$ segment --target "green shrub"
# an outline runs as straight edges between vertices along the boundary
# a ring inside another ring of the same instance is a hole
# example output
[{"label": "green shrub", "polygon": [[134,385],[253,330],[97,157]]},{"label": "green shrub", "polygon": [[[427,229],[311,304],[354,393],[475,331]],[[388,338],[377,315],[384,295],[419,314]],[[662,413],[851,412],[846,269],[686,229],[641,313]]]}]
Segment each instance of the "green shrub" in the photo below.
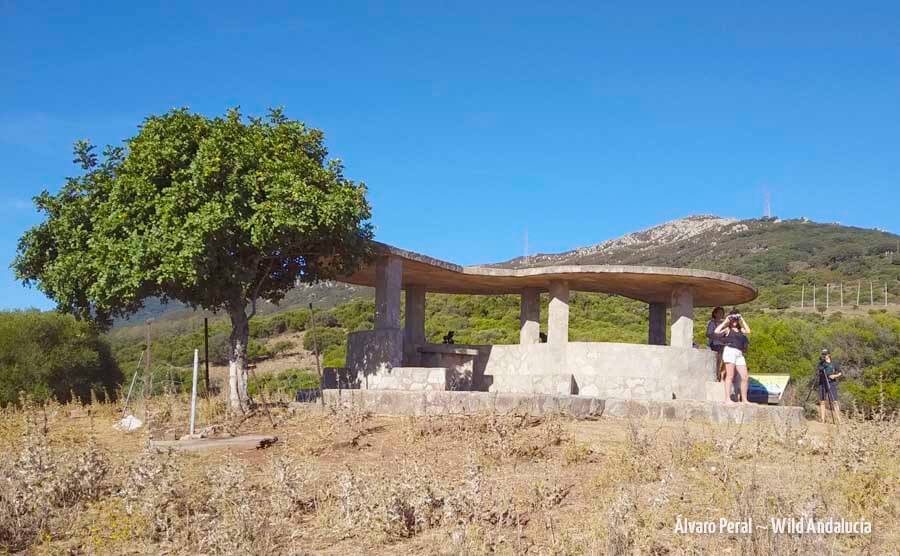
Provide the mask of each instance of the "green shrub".
[{"label": "green shrub", "polygon": [[323,367],[344,367],[346,359],[346,343],[332,346],[322,354],[323,359],[322,364]]},{"label": "green shrub", "polygon": [[303,344],[304,349],[308,351],[315,351],[314,337],[318,345],[318,349],[320,353],[324,353],[334,346],[340,345],[346,343],[346,332],[338,328],[317,328],[315,335],[311,330],[304,335]]},{"label": "green shrub", "polygon": [[293,394],[300,389],[317,388],[319,385],[319,379],[315,372],[304,369],[291,368],[277,373],[265,374],[254,374],[250,379],[248,383],[248,392],[252,395],[256,395],[263,391],[289,393]]},{"label": "green shrub", "polygon": [[282,340],[271,344],[268,348],[268,352],[273,356],[278,356],[283,354],[294,348],[295,346],[294,342],[287,340]]},{"label": "green shrub", "polygon": [[61,401],[69,401],[73,395],[83,402],[90,401],[92,390],[102,399],[108,394],[113,395],[122,382],[122,373],[111,355],[108,344],[87,323],[76,321],[73,317],[50,312],[26,311],[0,312],[0,406],[16,402],[21,392],[40,400],[55,398]]}]

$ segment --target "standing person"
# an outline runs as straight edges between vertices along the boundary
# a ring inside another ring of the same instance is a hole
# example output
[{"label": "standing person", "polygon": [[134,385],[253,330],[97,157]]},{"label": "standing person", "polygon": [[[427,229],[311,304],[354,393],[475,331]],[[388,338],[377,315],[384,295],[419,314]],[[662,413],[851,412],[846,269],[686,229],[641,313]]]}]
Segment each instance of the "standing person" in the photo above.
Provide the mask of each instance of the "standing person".
[{"label": "standing person", "polygon": [[715,333],[722,334],[721,341],[724,345],[723,354],[723,359],[725,366],[725,379],[724,383],[726,403],[734,403],[731,397],[731,390],[736,370],[740,379],[740,395],[742,403],[749,403],[748,396],[749,378],[745,356],[749,343],[747,336],[751,333],[750,327],[742,316],[737,310],[733,309],[725,320],[715,328]]},{"label": "standing person", "polygon": [[823,349],[820,355],[820,359],[817,366],[817,372],[819,396],[820,420],[823,424],[826,420],[826,405],[830,406],[836,423],[841,423],[841,417],[840,410],[837,398],[837,378],[841,377],[842,373],[837,370],[828,349]]},{"label": "standing person", "polygon": [[721,382],[723,371],[723,357],[722,353],[725,346],[721,341],[721,334],[716,333],[716,328],[724,321],[725,313],[724,308],[716,306],[711,313],[711,318],[707,324],[706,334],[709,349],[715,352],[716,356],[716,380]]}]

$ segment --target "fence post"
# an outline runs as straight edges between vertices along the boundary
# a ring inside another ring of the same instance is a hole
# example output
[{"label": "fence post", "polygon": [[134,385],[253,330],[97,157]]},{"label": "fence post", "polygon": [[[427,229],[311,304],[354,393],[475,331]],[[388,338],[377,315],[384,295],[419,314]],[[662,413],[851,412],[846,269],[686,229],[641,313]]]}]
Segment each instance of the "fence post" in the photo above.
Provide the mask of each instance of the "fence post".
[{"label": "fence post", "polygon": [[192,385],[191,398],[191,409],[190,416],[189,435],[194,436],[195,424],[196,402],[198,376],[199,364],[199,350],[195,348],[194,352]]}]

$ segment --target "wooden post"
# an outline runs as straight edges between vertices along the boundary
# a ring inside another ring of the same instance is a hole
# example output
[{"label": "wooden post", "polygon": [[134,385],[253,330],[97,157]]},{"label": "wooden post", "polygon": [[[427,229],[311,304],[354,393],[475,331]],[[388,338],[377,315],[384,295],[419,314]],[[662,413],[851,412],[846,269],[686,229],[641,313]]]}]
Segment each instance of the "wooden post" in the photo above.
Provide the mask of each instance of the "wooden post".
[{"label": "wooden post", "polygon": [[861,281],[862,280],[858,281],[857,297],[856,304],[858,308],[860,304],[860,303]]},{"label": "wooden post", "polygon": [[841,282],[840,285],[840,305],[842,309],[844,306],[844,295],[843,282]]},{"label": "wooden post", "polygon": [[204,317],[204,347],[205,375],[204,373],[205,390],[208,397],[210,389],[209,364],[209,340],[208,317]]},{"label": "wooden post", "polygon": [[873,287],[873,281],[870,280],[870,306],[874,306]]},{"label": "wooden post", "polygon": [[885,283],[884,288],[884,304],[886,308],[888,304],[887,286],[887,283]]},{"label": "wooden post", "polygon": [[146,345],[145,350],[146,350],[144,386],[146,391],[147,383],[149,380],[149,393],[146,395],[152,397],[153,393],[152,389],[153,385],[153,376],[151,372],[151,335],[152,319],[146,319]]},{"label": "wooden post", "polygon": [[805,284],[802,284],[801,287],[801,310],[804,306],[805,288]]},{"label": "wooden post", "polygon": [[830,292],[831,284],[829,283],[827,284],[826,285],[826,310],[830,309],[829,308],[830,300]]}]

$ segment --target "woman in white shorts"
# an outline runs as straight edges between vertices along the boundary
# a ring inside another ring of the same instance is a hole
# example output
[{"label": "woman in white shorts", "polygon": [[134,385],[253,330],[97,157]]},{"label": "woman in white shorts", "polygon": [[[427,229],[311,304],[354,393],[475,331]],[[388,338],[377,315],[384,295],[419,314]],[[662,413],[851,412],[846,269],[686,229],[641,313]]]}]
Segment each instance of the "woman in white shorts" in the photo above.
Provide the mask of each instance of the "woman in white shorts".
[{"label": "woman in white shorts", "polygon": [[748,403],[748,396],[749,376],[745,356],[749,343],[750,328],[744,318],[734,309],[723,322],[716,328],[715,332],[722,335],[720,341],[725,346],[723,350],[723,361],[725,365],[725,379],[724,383],[726,403],[734,403],[731,397],[735,369],[740,377],[740,394],[742,403]]}]

